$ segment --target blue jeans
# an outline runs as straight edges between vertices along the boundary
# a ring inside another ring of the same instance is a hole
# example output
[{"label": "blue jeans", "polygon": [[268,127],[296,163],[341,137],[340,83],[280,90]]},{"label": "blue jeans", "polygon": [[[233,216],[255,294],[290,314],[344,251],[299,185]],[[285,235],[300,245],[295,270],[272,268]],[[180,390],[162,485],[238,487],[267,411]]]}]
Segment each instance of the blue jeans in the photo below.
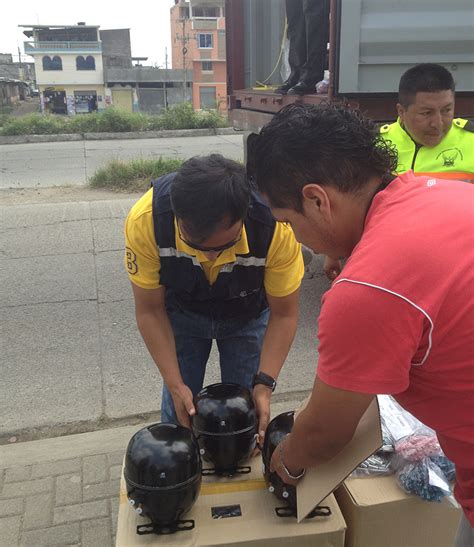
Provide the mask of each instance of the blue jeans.
[{"label": "blue jeans", "polygon": [[[269,310],[265,309],[257,319],[236,319],[218,320],[190,312],[184,311],[169,311],[168,314],[174,334],[179,367],[184,382],[195,395],[202,389],[207,363],[214,338],[218,347],[222,382],[236,383],[251,389],[253,377],[258,370],[263,339],[268,322]],[[168,388],[164,384],[162,397],[161,418],[163,422],[177,422],[173,401]]]}]

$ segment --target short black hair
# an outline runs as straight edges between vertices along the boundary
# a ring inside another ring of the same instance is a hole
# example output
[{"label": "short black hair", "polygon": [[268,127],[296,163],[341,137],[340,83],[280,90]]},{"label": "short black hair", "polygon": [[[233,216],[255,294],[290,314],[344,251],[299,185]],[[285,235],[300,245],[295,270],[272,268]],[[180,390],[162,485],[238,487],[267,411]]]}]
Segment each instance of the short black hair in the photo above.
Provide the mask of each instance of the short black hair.
[{"label": "short black hair", "polygon": [[437,92],[449,90],[455,93],[455,83],[452,75],[447,69],[440,65],[432,63],[422,63],[414,66],[407,70],[402,76],[399,83],[399,91],[398,95],[400,104],[406,108],[414,101],[416,93],[421,92]]},{"label": "short black hair", "polygon": [[278,208],[291,208],[302,213],[302,188],[309,183],[314,183],[336,187],[339,191],[358,193],[373,177],[390,177],[395,170],[397,162],[397,156],[395,148],[381,137],[374,123],[364,117],[357,111],[345,106],[293,104],[285,107],[277,113],[269,123],[263,127],[259,135],[253,134],[248,137],[247,155],[248,159],[247,168],[250,179],[269,200],[271,205]]},{"label": "short black hair", "polygon": [[199,242],[205,240],[221,227],[223,221],[228,221],[228,227],[245,218],[249,204],[251,193],[244,166],[219,154],[212,154],[204,157],[194,157],[184,162],[178,171],[172,183],[170,192],[172,208],[175,216],[183,222],[187,231]]}]

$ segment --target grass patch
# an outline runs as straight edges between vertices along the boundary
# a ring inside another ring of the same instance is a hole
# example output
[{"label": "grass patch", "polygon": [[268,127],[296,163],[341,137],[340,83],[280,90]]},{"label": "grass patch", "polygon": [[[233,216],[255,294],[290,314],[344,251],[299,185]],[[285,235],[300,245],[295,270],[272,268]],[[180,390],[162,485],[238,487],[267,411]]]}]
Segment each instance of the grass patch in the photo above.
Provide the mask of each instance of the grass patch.
[{"label": "grass patch", "polygon": [[147,190],[150,186],[150,181],[160,176],[176,171],[181,167],[183,160],[177,159],[167,159],[159,158],[158,160],[148,159],[139,159],[128,162],[124,162],[120,160],[113,160],[95,172],[89,180],[89,183],[92,188],[134,192]]},{"label": "grass patch", "polygon": [[172,107],[160,115],[150,115],[138,112],[128,112],[111,107],[100,113],[87,114],[68,117],[49,114],[42,114],[34,113],[19,117],[5,117],[1,119],[2,124],[0,131],[0,135],[25,135],[110,132],[134,132],[171,129],[215,128],[228,126],[228,121],[216,111],[206,110],[199,112],[194,111],[191,103],[182,103]]}]

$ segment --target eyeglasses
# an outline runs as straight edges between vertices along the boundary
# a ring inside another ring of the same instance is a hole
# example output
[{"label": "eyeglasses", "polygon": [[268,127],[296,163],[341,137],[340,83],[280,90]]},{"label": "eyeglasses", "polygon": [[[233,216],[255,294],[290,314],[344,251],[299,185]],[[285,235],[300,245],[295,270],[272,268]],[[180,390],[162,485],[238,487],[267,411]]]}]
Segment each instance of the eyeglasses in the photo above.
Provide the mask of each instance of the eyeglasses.
[{"label": "eyeglasses", "polygon": [[181,233],[180,228],[179,222],[177,222],[178,230],[178,235],[181,241],[182,241],[187,245],[193,249],[203,252],[221,252],[230,248],[237,244],[242,238],[243,223],[238,238],[218,247],[207,247],[196,244],[189,241],[184,238]]}]

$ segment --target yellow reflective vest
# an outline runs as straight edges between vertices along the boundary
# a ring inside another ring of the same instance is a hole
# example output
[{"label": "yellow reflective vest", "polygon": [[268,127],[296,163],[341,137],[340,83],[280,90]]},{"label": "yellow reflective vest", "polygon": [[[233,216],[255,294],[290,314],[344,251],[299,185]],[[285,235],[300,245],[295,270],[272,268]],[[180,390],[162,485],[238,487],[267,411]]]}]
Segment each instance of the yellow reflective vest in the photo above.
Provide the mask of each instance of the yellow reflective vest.
[{"label": "yellow reflective vest", "polygon": [[380,133],[385,140],[390,141],[396,146],[398,153],[397,175],[411,169],[418,175],[435,176],[439,178],[462,180],[474,183],[474,122],[460,118],[456,118],[447,134],[439,144],[433,147],[428,147],[415,143],[401,125],[399,119],[394,123],[381,126]]}]

